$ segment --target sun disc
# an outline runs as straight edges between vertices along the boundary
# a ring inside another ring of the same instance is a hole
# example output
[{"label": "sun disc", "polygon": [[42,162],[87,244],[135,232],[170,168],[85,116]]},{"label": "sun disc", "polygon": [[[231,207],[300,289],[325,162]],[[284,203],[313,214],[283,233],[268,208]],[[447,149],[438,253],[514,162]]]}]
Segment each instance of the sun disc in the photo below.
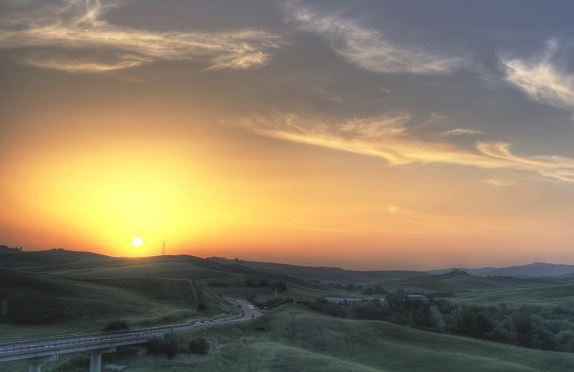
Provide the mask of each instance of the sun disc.
[{"label": "sun disc", "polygon": [[141,247],[143,244],[143,239],[140,237],[134,237],[132,240],[132,245],[135,247]]}]

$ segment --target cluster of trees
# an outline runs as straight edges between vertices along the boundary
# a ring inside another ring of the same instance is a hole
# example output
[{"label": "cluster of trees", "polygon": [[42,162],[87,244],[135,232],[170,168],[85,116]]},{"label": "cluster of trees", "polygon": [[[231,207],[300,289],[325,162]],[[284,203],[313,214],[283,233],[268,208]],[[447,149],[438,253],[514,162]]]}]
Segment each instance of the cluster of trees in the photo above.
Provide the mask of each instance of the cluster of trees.
[{"label": "cluster of trees", "polygon": [[148,353],[156,355],[164,355],[169,358],[173,358],[179,353],[189,353],[205,355],[209,352],[209,345],[208,341],[201,337],[192,340],[187,343],[187,345],[181,345],[179,340],[169,335],[161,338],[155,338],[149,341],[145,345]]},{"label": "cluster of trees", "polygon": [[23,251],[23,247],[21,246],[10,247],[6,245],[0,245],[0,251],[12,251],[19,252]]},{"label": "cluster of trees", "polygon": [[388,293],[386,290],[379,285],[369,286],[358,285],[352,284],[330,283],[329,285],[335,288],[352,292],[359,292],[365,295],[370,295],[368,296],[377,295],[384,295]]},{"label": "cluster of trees", "polygon": [[[273,282],[264,280],[245,279],[245,286],[251,288],[271,288],[276,291],[277,295],[287,291],[288,289],[287,285],[283,281]],[[245,295],[247,299],[252,302],[257,302],[256,297],[257,299],[257,293],[250,293]]]},{"label": "cluster of trees", "polygon": [[386,295],[387,291],[379,285],[376,285],[372,286],[364,287],[361,289],[361,293],[365,295],[371,296],[376,295]]},{"label": "cluster of trees", "polygon": [[280,293],[286,291],[287,289],[287,285],[283,282],[282,281],[276,282],[271,282],[264,279],[263,280],[247,279],[245,281],[245,286],[248,287],[254,288],[265,287],[272,287],[277,288]]},{"label": "cluster of trees", "polygon": [[427,330],[507,343],[527,347],[549,350],[574,352],[574,311],[563,307],[553,307],[531,306],[509,307],[504,305],[492,306],[458,305],[441,298],[430,298],[426,300],[411,300],[400,291],[385,296],[384,304],[377,300],[364,302],[351,307],[346,307],[320,300],[306,303],[312,309],[335,316],[359,319],[382,320]]},{"label": "cluster of trees", "polygon": [[348,317],[348,308],[339,304],[332,303],[324,299],[318,299],[314,301],[301,301],[299,302],[305,305],[316,311],[321,312],[337,317]]},{"label": "cluster of trees", "polygon": [[258,307],[262,309],[272,309],[281,305],[286,304],[294,303],[294,299],[290,297],[275,297],[270,299],[262,301],[256,300],[251,301]]},{"label": "cluster of trees", "polygon": [[565,351],[574,351],[574,313],[567,309],[562,307],[549,308],[537,306],[522,306],[518,308],[508,308],[504,306],[460,306],[459,310],[456,315],[447,325],[451,332],[473,337],[515,344],[522,346],[548,350]]}]

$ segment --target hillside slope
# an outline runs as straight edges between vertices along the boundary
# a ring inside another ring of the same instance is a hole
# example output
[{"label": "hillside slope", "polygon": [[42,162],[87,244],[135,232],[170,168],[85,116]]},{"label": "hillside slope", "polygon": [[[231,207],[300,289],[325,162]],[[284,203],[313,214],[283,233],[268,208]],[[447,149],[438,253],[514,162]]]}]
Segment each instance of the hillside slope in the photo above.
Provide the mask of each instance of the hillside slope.
[{"label": "hillside slope", "polygon": [[[212,360],[194,367],[193,371],[322,371],[355,371],[359,372],[374,371],[481,371],[521,371],[570,371],[574,369],[574,354],[541,351],[460,337],[428,332],[379,321],[361,321],[336,318],[311,312],[300,307],[290,306],[277,309],[251,325],[234,326],[223,333],[215,330],[204,333],[204,337],[217,338],[225,344]],[[130,371],[144,372],[148,371],[186,368],[185,362],[148,357],[130,361]],[[179,336],[184,340],[196,335]]]},{"label": "hillside slope", "polygon": [[[485,277],[488,276],[503,276],[526,277],[546,277],[569,276],[574,275],[574,265],[545,263],[541,262],[531,263],[532,264],[510,266],[506,267],[494,267],[472,268],[465,268],[461,269],[472,275]],[[429,270],[429,273],[436,274],[443,274],[452,271],[453,268],[448,269]]]},{"label": "hillside slope", "polygon": [[0,299],[3,303],[3,311],[0,315],[0,339],[59,333],[70,330],[100,330],[109,320],[126,320],[133,326],[139,326],[178,321],[185,319],[232,311],[233,309],[226,301],[200,286],[187,280],[178,280],[147,278],[129,278],[88,281],[73,280],[45,274],[32,274],[10,270],[0,269]]}]

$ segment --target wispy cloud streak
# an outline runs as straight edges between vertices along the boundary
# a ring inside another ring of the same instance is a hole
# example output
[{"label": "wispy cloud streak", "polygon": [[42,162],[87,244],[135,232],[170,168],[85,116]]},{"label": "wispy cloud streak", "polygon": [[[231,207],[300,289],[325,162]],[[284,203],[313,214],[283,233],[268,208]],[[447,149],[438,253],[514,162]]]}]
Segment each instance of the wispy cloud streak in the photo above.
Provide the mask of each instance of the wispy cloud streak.
[{"label": "wispy cloud streak", "polygon": [[574,109],[574,75],[560,71],[551,61],[559,46],[557,41],[552,40],[547,43],[547,47],[544,53],[540,56],[531,59],[509,58],[502,58],[502,62],[506,75],[505,80],[521,90],[532,99],[541,103],[556,107],[569,110]]},{"label": "wispy cloud streak", "polygon": [[285,8],[289,15],[289,20],[303,30],[316,33],[326,38],[334,51],[348,61],[366,70],[381,73],[409,73],[423,75],[444,74],[453,72],[464,64],[464,60],[458,57],[444,56],[421,49],[397,44],[393,42],[380,31],[365,27],[355,20],[342,17],[338,15],[331,15],[315,11],[297,2],[290,2]]},{"label": "wispy cloud streak", "polygon": [[466,135],[471,135],[482,134],[482,132],[478,130],[467,128],[455,128],[457,129],[453,129],[445,131],[441,134],[441,136],[446,137],[454,137]]},{"label": "wispy cloud streak", "polygon": [[[203,32],[156,32],[113,25],[102,19],[106,9],[98,0],[67,0],[59,6],[44,7],[42,12],[34,12],[30,14],[22,14],[10,20],[3,19],[4,28],[0,29],[0,48],[41,48],[53,52],[47,59],[38,57],[38,53],[25,54],[20,60],[30,65],[75,72],[101,72],[128,68],[160,60],[185,60],[206,63],[210,69],[246,69],[267,64],[273,51],[281,45],[281,39],[275,34],[257,30],[245,30],[234,32],[215,33]],[[68,50],[88,50],[89,62],[86,57],[75,59],[68,56],[62,58],[61,49]],[[115,60],[103,62],[97,52],[113,53]]]},{"label": "wispy cloud streak", "polygon": [[485,179],[481,181],[497,188],[507,187],[515,185],[515,182],[511,180],[501,179]]},{"label": "wispy cloud streak", "polygon": [[[477,142],[474,152],[442,142],[428,142],[419,140],[410,135],[403,124],[408,121],[408,115],[370,119],[358,119],[336,123],[319,120],[303,120],[295,115],[276,114],[270,117],[257,116],[243,119],[241,124],[258,135],[317,146],[384,159],[391,165],[426,164],[434,163],[467,166],[489,169],[503,169],[534,172],[548,178],[574,183],[574,159],[566,157],[552,156],[534,156],[530,157],[514,155],[511,151],[511,144],[500,142]],[[366,128],[372,125],[372,129]]]}]

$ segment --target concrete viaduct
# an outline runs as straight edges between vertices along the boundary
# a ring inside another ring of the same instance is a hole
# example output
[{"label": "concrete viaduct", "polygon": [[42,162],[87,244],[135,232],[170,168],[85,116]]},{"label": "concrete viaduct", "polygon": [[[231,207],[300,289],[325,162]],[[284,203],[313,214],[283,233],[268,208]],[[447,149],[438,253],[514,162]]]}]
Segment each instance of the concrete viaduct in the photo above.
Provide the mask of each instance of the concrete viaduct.
[{"label": "concrete viaduct", "polygon": [[78,352],[90,352],[90,372],[101,372],[101,366],[102,354],[115,352],[119,346],[142,344],[154,338],[163,336],[172,332],[198,330],[224,325],[234,322],[250,320],[262,315],[258,309],[243,299],[232,299],[242,310],[240,314],[221,316],[206,320],[200,320],[189,323],[167,325],[150,328],[116,332],[80,334],[27,340],[14,342],[0,343],[0,362],[6,362],[20,360],[28,360],[28,372],[40,372],[44,363],[57,360],[59,355]]}]

